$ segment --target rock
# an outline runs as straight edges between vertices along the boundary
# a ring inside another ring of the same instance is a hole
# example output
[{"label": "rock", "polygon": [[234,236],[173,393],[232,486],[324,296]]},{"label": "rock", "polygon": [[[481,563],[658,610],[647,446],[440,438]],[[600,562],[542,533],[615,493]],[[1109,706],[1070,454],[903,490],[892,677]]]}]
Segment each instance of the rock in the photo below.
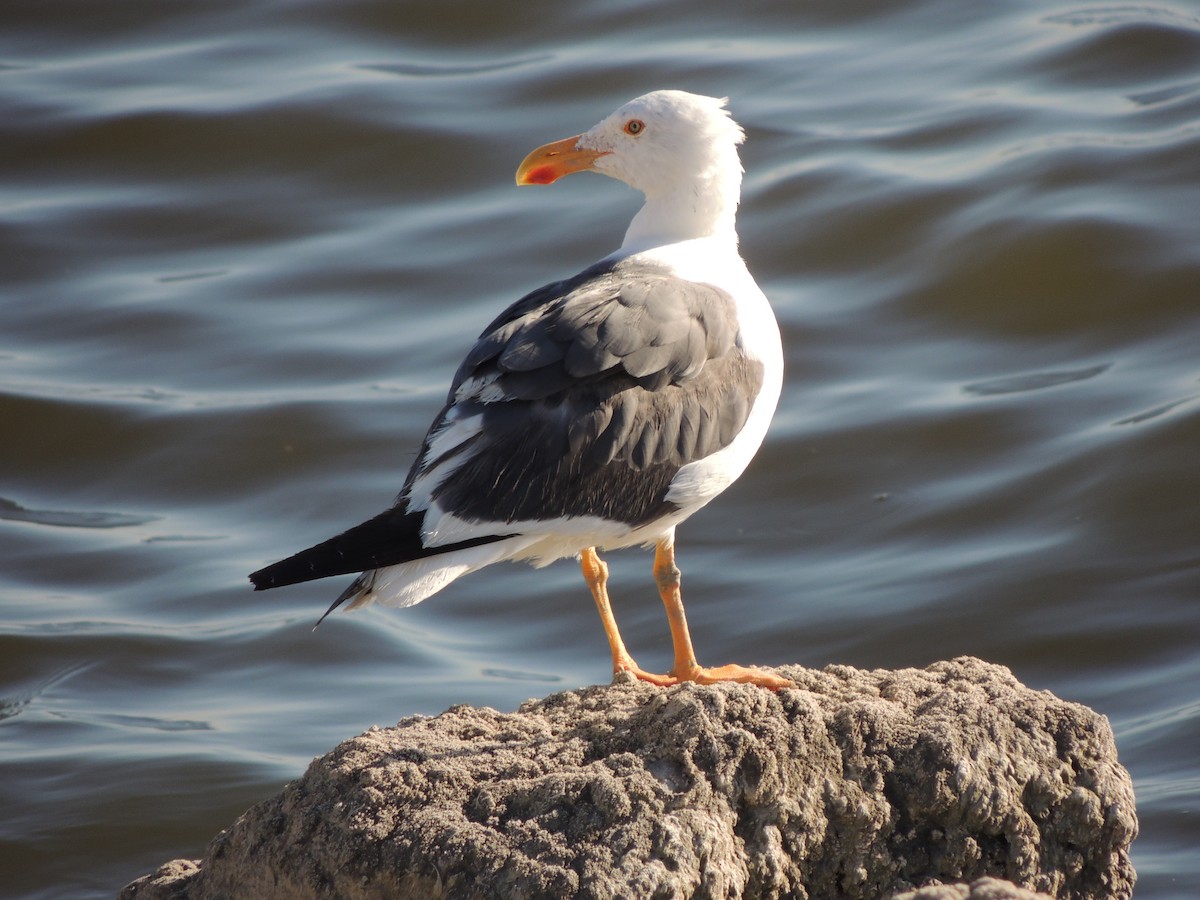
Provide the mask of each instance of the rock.
[{"label": "rock", "polygon": [[1118,763],[1109,722],[1085,707],[1025,688],[1004,668],[965,657],[919,670],[865,671],[835,665],[822,671],[782,667],[799,688],[776,693],[741,685],[654,687],[626,680],[529,701],[513,714],[459,705],[434,718],[414,717],[347,741],[312,763],[303,777],[249,811],[213,840],[200,864],[175,861],[126,887],[122,898],[312,897],[381,898],[746,897],[1028,900],[1034,891],[1060,898],[1128,898],[1135,878],[1127,850],[1137,831],[1131,779]]},{"label": "rock", "polygon": [[1024,889],[1000,879],[985,877],[968,884],[961,884],[930,886],[894,895],[889,900],[1041,900],[1049,895]]}]

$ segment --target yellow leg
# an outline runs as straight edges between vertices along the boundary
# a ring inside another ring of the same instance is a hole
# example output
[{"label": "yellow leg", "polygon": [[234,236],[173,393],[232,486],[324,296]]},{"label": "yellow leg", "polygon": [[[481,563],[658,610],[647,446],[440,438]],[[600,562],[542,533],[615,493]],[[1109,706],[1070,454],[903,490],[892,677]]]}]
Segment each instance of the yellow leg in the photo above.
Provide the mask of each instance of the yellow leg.
[{"label": "yellow leg", "polygon": [[629,671],[638,678],[662,686],[674,683],[674,679],[669,677],[646,672],[640,669],[625,648],[612,612],[607,591],[608,566],[597,554],[594,548],[588,547],[581,554],[581,563],[583,575],[596,603],[612,654],[614,674],[623,671]]},{"label": "yellow leg", "polygon": [[656,544],[654,575],[666,611],[674,648],[674,666],[670,673],[663,675],[647,672],[638,667],[624,646],[612,612],[607,591],[608,566],[599,557],[594,548],[586,548],[581,554],[581,565],[584,578],[595,600],[612,654],[614,673],[628,671],[639,679],[661,686],[668,686],[687,681],[709,684],[724,681],[755,684],[773,690],[795,686],[792,682],[760,669],[731,665],[708,669],[699,666],[695,658],[681,598],[679,569],[675,565],[672,536]]},{"label": "yellow leg", "polygon": [[690,681],[707,684],[725,681],[754,684],[773,690],[795,686],[792,682],[760,669],[731,665],[708,669],[699,666],[696,660],[688,628],[680,590],[680,572],[675,563],[673,543],[673,536],[668,536],[656,544],[654,575],[666,611],[674,648],[674,666],[669,676],[671,683]]}]

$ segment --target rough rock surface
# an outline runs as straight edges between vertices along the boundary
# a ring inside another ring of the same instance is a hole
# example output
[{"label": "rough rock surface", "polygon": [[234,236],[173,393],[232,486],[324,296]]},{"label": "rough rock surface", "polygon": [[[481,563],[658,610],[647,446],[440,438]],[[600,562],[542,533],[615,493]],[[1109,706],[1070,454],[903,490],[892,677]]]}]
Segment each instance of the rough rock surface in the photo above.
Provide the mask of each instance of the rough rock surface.
[{"label": "rough rock surface", "polygon": [[314,761],[302,778],[253,808],[213,840],[200,864],[177,860],[127,886],[123,898],[311,897],[382,898],[746,897],[1025,900],[1040,893],[1061,898],[1121,898],[1131,895],[1134,874],[1127,851],[1137,829],[1131,780],[1118,762],[1109,723],[1087,708],[1024,687],[1005,668],[963,657],[920,670],[866,671],[836,666],[820,671],[782,667],[799,688],[776,693],[739,685],[661,689],[628,681],[551,695],[508,714],[464,706],[367,732]]},{"label": "rough rock surface", "polygon": [[930,886],[892,895],[891,900],[1043,900],[1051,895],[1026,890],[1001,879],[985,877],[968,884],[961,884]]}]

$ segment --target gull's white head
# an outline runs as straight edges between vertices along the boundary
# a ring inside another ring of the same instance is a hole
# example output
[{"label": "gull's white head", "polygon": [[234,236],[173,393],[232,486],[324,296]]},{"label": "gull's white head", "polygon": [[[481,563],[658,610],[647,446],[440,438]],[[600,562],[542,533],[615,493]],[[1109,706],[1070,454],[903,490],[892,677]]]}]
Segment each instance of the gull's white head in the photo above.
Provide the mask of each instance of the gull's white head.
[{"label": "gull's white head", "polygon": [[655,91],[630,101],[584,133],[540,147],[527,156],[517,171],[517,184],[548,184],[570,173],[591,170],[623,181],[645,194],[646,204],[631,223],[624,246],[647,246],[716,235],[734,236],[734,219],[740,196],[742,169],[737,150],[745,134],[725,109],[725,100],[671,90]]}]

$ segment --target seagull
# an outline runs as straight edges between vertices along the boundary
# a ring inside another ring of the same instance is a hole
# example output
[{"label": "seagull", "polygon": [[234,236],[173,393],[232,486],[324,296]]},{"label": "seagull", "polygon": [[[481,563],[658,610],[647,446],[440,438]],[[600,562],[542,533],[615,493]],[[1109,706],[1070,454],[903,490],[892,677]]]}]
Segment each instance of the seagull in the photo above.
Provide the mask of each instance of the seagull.
[{"label": "seagull", "polygon": [[[516,170],[517,185],[546,185],[572,173],[591,171],[623,181],[646,197],[619,249],[576,275],[527,293],[486,326],[453,377],[445,404],[434,420],[394,505],[368,521],[248,576],[257,590],[360,572],[317,623],[339,606],[354,610],[376,602],[400,608],[419,603],[460,577],[502,560],[527,561],[538,568],[565,557],[577,557],[609,642],[615,674],[625,672],[656,685],[734,681],[777,690],[793,684],[764,669],[731,665],[704,669],[696,660],[685,616],[674,550],[676,527],[727,488],[745,469],[765,438],[781,389],[783,365],[780,331],[770,305],[740,257],[735,222],[743,172],[737,150],[745,135],[726,109],[727,100],[662,89],[629,101],[586,132],[536,148]],[[675,663],[666,675],[642,670],[625,649],[607,593],[608,567],[596,552],[636,546],[654,547],[653,575],[670,625]]]}]

